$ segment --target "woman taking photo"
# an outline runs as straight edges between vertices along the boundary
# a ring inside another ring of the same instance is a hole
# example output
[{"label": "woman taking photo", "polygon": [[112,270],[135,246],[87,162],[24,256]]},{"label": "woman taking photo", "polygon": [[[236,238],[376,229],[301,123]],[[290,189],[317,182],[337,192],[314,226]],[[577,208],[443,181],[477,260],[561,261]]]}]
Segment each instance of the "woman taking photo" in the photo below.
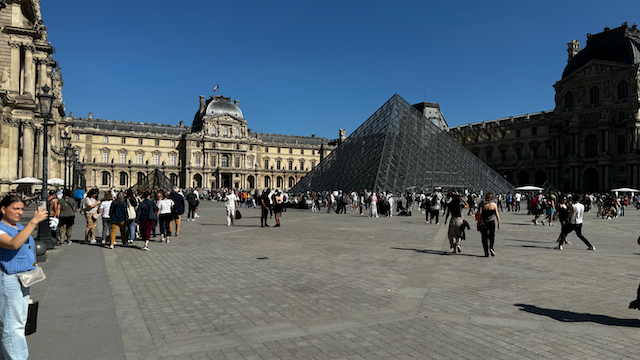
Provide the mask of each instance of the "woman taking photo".
[{"label": "woman taking photo", "polygon": [[34,212],[34,216],[25,227],[19,223],[24,211],[24,202],[17,196],[5,196],[0,203],[0,209],[2,217],[0,223],[0,281],[0,322],[1,334],[0,357],[12,359],[27,359],[29,354],[25,334],[25,327],[27,319],[29,296],[29,288],[23,288],[16,275],[20,273],[34,269],[36,260],[34,239],[30,235],[41,221],[47,219],[47,210],[40,208]]},{"label": "woman taking photo", "polygon": [[496,204],[493,201],[493,193],[486,193],[485,200],[479,210],[483,225],[480,229],[481,233],[485,257],[493,256],[495,256],[494,246],[496,225],[497,220],[497,228],[500,229],[500,218],[498,213]]}]

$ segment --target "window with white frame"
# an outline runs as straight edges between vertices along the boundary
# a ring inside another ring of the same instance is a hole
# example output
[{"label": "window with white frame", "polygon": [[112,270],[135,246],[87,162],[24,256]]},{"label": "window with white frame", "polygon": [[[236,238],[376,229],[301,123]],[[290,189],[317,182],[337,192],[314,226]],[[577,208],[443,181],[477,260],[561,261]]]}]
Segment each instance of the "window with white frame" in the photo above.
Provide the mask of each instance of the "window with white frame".
[{"label": "window with white frame", "polygon": [[229,167],[229,157],[226,155],[222,155],[221,158],[221,167]]},{"label": "window with white frame", "polygon": [[74,141],[79,141],[79,134],[74,134]]},{"label": "window with white frame", "polygon": [[108,157],[109,153],[105,151],[103,151],[102,154],[102,162],[104,163],[108,163]]},{"label": "window with white frame", "polygon": [[109,141],[109,140],[108,136],[103,136],[103,143],[108,143]]},{"label": "window with white frame", "polygon": [[240,167],[240,157],[236,157],[235,160],[235,167],[238,168]]},{"label": "window with white frame", "polygon": [[253,158],[248,158],[248,166],[249,168],[253,168],[254,164],[253,166]]},{"label": "window with white frame", "polygon": [[143,154],[137,154],[137,164],[143,164]]},{"label": "window with white frame", "polygon": [[170,146],[173,148],[175,148],[176,144],[175,146],[175,141],[172,140],[170,143]]},{"label": "window with white frame", "polygon": [[176,155],[170,155],[170,166],[175,166],[176,164]]},{"label": "window with white frame", "polygon": [[223,136],[226,137],[228,136],[228,127],[224,126],[223,129]]},{"label": "window with white frame", "polygon": [[143,145],[143,139],[141,138],[137,139],[140,141],[138,141],[139,145]]},{"label": "window with white frame", "polygon": [[235,134],[236,138],[240,138],[241,137],[241,133],[240,129],[236,129],[235,132]]},{"label": "window with white frame", "polygon": [[126,153],[121,153],[119,154],[120,156],[120,162],[121,164],[125,164],[126,162]]},{"label": "window with white frame", "polygon": [[160,165],[160,155],[158,154],[154,154],[153,157],[154,165]]},{"label": "window with white frame", "polygon": [[201,156],[199,155],[195,155],[195,162],[196,166],[200,166],[201,164]]},{"label": "window with white frame", "polygon": [[217,131],[215,126],[211,126],[210,130],[210,134],[211,136],[215,136],[217,135]]}]

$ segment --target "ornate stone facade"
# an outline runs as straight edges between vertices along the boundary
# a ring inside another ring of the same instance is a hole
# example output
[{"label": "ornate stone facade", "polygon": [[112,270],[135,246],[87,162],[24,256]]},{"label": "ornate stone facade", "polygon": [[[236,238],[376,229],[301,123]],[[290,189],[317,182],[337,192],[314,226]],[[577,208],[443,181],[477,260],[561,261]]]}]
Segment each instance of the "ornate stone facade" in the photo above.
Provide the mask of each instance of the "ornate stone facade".
[{"label": "ornate stone facade", "polygon": [[36,96],[44,85],[48,85],[56,96],[52,111],[55,124],[49,128],[49,178],[64,176],[64,154],[61,148],[60,137],[66,128],[64,103],[62,101],[62,77],[58,65],[53,59],[54,50],[47,38],[47,30],[41,19],[39,1],[29,0],[12,0],[6,2],[6,7],[0,10],[0,106],[2,110],[0,114],[0,194],[9,191],[14,180],[24,177],[42,178],[42,155],[44,147],[43,120],[40,115]]},{"label": "ornate stone facade", "polygon": [[452,128],[449,133],[466,147],[516,186],[532,184],[541,185],[546,181],[563,190],[592,191],[607,191],[615,187],[627,186],[636,188],[640,187],[640,32],[635,24],[631,27],[626,24],[614,29],[605,28],[604,32],[594,35],[588,34],[587,46],[583,50],[579,50],[579,42],[574,40],[568,43],[569,60],[561,79],[555,85],[555,109],[551,111],[480,122]]},{"label": "ornate stone facade", "polygon": [[87,118],[70,117],[65,120],[73,124],[73,145],[86,173],[86,186],[107,189],[112,187],[127,188],[135,184],[147,174],[157,168],[181,187],[219,188],[226,187],[251,189],[273,187],[289,189],[336,147],[325,138],[269,134],[252,132],[239,107],[239,102],[220,96],[210,97],[206,102],[201,95],[199,109],[190,128],[181,122],[180,126],[95,119],[91,115]]}]

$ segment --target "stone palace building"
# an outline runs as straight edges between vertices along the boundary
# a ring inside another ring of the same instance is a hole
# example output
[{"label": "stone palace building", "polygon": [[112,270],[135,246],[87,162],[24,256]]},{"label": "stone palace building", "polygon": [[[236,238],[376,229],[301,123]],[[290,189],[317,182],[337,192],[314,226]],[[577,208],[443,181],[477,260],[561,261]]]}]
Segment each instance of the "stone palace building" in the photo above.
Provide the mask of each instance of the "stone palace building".
[{"label": "stone palace building", "polygon": [[599,34],[587,34],[587,46],[581,50],[579,41],[574,40],[568,43],[568,62],[560,79],[555,84],[555,109],[528,114],[458,126],[450,129],[452,136],[514,185],[541,185],[548,181],[554,187],[568,191],[608,191],[615,187],[640,187],[640,31],[635,24],[630,27],[625,23],[620,27],[612,29],[606,28]]},{"label": "stone palace building", "polygon": [[[253,188],[277,187],[283,189],[291,188],[337,146],[344,137],[344,131],[340,130],[340,138],[332,141],[314,136],[294,136],[252,132],[237,102],[223,96],[201,97],[192,126],[148,123],[94,119],[91,113],[86,118],[67,116],[62,96],[63,83],[60,68],[53,58],[54,49],[47,38],[47,29],[43,24],[38,0],[10,0],[0,3],[0,145],[0,193],[5,193],[17,186],[12,181],[26,177],[42,178],[43,151],[45,144],[48,148],[48,178],[64,178],[67,172],[68,183],[88,188],[96,187],[102,189],[131,187],[156,168],[182,187],[216,188],[220,187]],[[43,125],[37,97],[44,85],[51,87],[55,98],[48,140],[44,142]],[[69,138],[70,145],[63,145],[62,138]],[[65,148],[69,161],[65,168]]]}]

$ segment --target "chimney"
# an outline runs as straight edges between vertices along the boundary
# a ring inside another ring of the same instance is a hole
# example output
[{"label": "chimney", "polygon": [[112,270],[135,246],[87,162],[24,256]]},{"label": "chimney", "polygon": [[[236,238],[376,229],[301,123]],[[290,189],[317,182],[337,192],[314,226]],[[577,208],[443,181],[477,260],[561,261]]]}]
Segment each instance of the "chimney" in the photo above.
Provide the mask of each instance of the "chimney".
[{"label": "chimney", "polygon": [[92,112],[89,112],[88,115],[88,119],[92,119],[92,114],[93,116]]},{"label": "chimney", "polygon": [[234,100],[235,105],[239,107],[239,100],[235,99],[237,100]]},{"label": "chimney", "polygon": [[567,52],[568,50],[568,62],[576,55],[580,52],[580,42],[576,40],[572,40],[571,42],[567,43],[568,47]]},{"label": "chimney", "polygon": [[312,134],[311,137],[314,138],[316,137],[316,134]]},{"label": "chimney", "polygon": [[339,129],[339,140],[338,144],[341,145],[343,141],[347,140],[346,139],[346,130],[344,129]]},{"label": "chimney", "polygon": [[201,113],[204,111],[205,99],[204,95],[200,95],[199,100],[199,109]]},{"label": "chimney", "polygon": [[184,121],[180,121],[179,124],[180,126],[184,126]]}]

